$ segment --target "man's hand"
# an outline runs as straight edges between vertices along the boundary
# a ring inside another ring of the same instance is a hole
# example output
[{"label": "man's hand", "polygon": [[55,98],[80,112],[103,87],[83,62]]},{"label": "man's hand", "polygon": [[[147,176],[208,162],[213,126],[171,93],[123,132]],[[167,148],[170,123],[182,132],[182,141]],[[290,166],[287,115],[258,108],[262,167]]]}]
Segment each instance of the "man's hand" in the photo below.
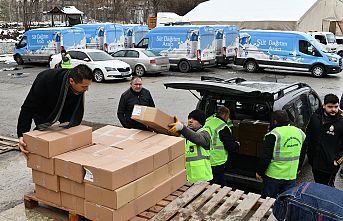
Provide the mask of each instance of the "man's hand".
[{"label": "man's hand", "polygon": [[172,135],[179,136],[179,131],[181,131],[182,130],[184,125],[180,122],[179,122],[177,117],[175,115],[174,118],[174,123],[169,124],[169,125],[167,126],[171,128],[167,131]]},{"label": "man's hand", "polygon": [[25,149],[27,145],[23,140],[23,137],[19,137],[19,146],[20,150],[24,155],[27,159],[27,154],[30,152]]},{"label": "man's hand", "polygon": [[256,174],[255,175],[257,180],[262,181],[263,181],[262,177],[256,172]]}]

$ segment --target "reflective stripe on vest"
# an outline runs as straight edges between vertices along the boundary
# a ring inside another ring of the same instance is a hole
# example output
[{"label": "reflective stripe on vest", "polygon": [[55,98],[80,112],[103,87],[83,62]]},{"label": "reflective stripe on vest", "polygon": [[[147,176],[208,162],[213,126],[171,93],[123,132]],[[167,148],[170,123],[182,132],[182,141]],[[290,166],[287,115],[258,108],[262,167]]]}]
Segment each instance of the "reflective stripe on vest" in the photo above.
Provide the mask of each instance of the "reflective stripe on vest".
[{"label": "reflective stripe on vest", "polygon": [[210,160],[210,156],[206,156],[202,155],[201,149],[199,147],[195,149],[197,149],[197,156],[191,157],[186,157],[186,162],[196,161],[201,160]]}]

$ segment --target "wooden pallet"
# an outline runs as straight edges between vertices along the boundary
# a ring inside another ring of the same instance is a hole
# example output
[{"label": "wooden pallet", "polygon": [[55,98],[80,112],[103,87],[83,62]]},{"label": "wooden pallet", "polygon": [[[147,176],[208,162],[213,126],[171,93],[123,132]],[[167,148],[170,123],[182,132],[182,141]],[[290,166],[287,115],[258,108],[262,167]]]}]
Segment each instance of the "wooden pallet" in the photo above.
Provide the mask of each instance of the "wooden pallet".
[{"label": "wooden pallet", "polygon": [[42,203],[49,206],[65,211],[69,214],[69,221],[80,221],[84,218],[83,216],[78,214],[74,211],[61,206],[55,204],[41,199],[37,198],[34,193],[30,194],[26,194],[24,197],[24,204],[26,209],[32,209],[38,206],[40,202],[41,203]]},{"label": "wooden pallet", "polygon": [[14,150],[19,150],[18,139],[16,139],[8,137],[0,136],[0,154],[3,153]]},{"label": "wooden pallet", "polygon": [[270,210],[275,200],[272,198],[263,199],[259,194],[252,193],[244,194],[244,192],[240,190],[233,190],[229,187],[221,187],[216,184],[209,185],[208,183],[204,182],[193,185],[187,184],[161,201],[153,207],[135,217],[130,221],[142,221],[146,220],[157,221],[162,221],[171,220],[175,221],[188,220],[192,221],[209,220],[225,220],[229,221],[236,220],[243,220],[256,221],[260,220],[277,221]]}]

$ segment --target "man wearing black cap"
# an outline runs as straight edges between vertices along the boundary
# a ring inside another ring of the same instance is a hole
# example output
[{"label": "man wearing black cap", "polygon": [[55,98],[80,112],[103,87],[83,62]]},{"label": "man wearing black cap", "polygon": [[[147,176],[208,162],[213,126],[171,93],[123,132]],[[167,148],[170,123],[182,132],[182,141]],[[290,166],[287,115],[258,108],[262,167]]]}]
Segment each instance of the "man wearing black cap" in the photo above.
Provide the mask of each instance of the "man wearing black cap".
[{"label": "man wearing black cap", "polygon": [[185,152],[186,158],[186,162],[187,180],[192,183],[195,183],[199,181],[209,181],[213,179],[209,152],[210,148],[210,142],[211,138],[208,128],[201,127],[205,124],[206,116],[204,112],[200,110],[194,110],[188,114],[188,122],[187,127],[184,125],[175,117],[175,123],[170,124],[169,127],[170,127],[169,132],[172,134],[176,134],[181,133],[186,139]]}]

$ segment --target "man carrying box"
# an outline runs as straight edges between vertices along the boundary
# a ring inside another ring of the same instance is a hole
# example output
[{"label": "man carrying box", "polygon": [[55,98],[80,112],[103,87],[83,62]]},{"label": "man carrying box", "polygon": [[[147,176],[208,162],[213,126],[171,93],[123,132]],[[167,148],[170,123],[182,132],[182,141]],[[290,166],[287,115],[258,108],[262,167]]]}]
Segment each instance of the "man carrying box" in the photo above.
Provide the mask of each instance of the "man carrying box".
[{"label": "man carrying box", "polygon": [[170,129],[169,130],[170,134],[177,134],[180,132],[186,139],[185,151],[186,159],[186,164],[187,180],[192,183],[195,183],[199,181],[209,181],[213,179],[212,171],[211,167],[209,150],[210,148],[211,138],[208,129],[201,127],[205,124],[206,116],[204,112],[200,110],[195,110],[190,112],[188,116],[188,123],[187,127],[184,125],[175,117],[175,122],[169,125]]},{"label": "man carrying box", "polygon": [[23,133],[30,131],[32,121],[33,119],[37,128],[34,129],[43,130],[49,127],[58,121],[61,123],[69,122],[68,127],[79,125],[82,120],[84,112],[84,92],[88,90],[88,88],[92,81],[93,75],[91,69],[85,65],[80,64],[72,69],[54,69],[44,71],[38,74],[21,108],[17,125],[17,134],[19,138],[19,146],[21,151],[25,154],[29,153],[26,149],[26,144],[23,139]]}]

